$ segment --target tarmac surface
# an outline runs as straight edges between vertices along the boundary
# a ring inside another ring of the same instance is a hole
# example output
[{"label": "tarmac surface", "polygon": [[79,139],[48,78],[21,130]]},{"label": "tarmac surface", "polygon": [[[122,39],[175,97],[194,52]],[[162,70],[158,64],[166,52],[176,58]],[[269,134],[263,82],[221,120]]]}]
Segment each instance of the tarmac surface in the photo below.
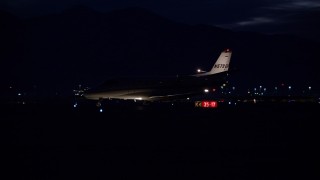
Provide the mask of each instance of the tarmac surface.
[{"label": "tarmac surface", "polygon": [[214,109],[196,108],[192,106],[173,105],[137,106],[126,105],[106,106],[101,114],[98,108],[89,104],[73,106],[71,102],[61,102],[57,103],[23,104],[2,104],[0,117],[3,141],[3,150],[4,176],[8,179],[131,179],[135,178],[144,179],[166,179],[170,178],[189,179],[287,179],[291,178],[318,179],[319,151],[319,104],[306,104],[286,103],[262,104],[235,106],[220,106]]}]

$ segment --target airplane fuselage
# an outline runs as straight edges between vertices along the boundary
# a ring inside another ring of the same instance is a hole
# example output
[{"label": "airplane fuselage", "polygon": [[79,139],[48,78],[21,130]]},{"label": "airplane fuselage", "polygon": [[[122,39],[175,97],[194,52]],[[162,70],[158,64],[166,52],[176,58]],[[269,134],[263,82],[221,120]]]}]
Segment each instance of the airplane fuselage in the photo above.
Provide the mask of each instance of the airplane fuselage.
[{"label": "airplane fuselage", "polygon": [[209,89],[216,88],[225,83],[227,73],[220,73],[213,76],[202,76],[198,77],[192,76],[175,77],[169,78],[153,78],[155,79],[147,78],[136,79],[128,78],[123,78],[110,80],[106,82],[97,88],[89,91],[85,94],[85,98],[94,100],[107,99],[123,99],[142,100],[151,101],[165,99],[171,99],[191,96],[203,93],[205,89]]}]

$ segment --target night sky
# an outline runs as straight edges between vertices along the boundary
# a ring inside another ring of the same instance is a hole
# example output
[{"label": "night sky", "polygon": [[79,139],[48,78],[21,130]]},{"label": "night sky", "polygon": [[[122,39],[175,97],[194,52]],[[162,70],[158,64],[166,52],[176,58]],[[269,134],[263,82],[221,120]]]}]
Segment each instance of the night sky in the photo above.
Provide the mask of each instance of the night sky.
[{"label": "night sky", "polygon": [[[16,86],[45,87],[53,91],[69,91],[78,84],[84,84],[92,87],[97,85],[112,76],[131,76],[188,74],[193,73],[196,68],[211,68],[213,59],[225,48],[230,48],[235,51],[231,65],[241,70],[234,81],[243,85],[244,89],[255,84],[268,83],[273,86],[278,83],[289,82],[299,83],[304,87],[319,85],[319,74],[317,70],[320,35],[320,2],[316,0],[245,0],[241,1],[231,0],[168,0],[155,1],[139,0],[132,1],[120,0],[84,0],[80,1],[72,0],[1,0],[0,5],[0,16],[0,25],[5,28],[0,29],[2,40],[0,44],[4,53],[0,54],[2,68],[1,72],[2,82],[8,86]],[[69,10],[76,7],[83,7],[77,10]]]},{"label": "night sky", "polygon": [[248,30],[269,33],[292,33],[311,38],[317,38],[319,41],[319,36],[316,30],[319,30],[320,4],[319,0],[245,0],[241,1],[233,0],[163,0],[159,1],[137,0],[132,1],[124,0],[59,0],[48,0],[44,1],[38,0],[5,0],[1,2],[1,9],[6,10],[22,17],[28,17],[52,13],[57,13],[76,5],[83,5],[92,8],[101,12],[107,12],[112,10],[130,7],[140,7],[145,8],[158,14],[179,22],[194,24],[207,24],[237,30]]}]

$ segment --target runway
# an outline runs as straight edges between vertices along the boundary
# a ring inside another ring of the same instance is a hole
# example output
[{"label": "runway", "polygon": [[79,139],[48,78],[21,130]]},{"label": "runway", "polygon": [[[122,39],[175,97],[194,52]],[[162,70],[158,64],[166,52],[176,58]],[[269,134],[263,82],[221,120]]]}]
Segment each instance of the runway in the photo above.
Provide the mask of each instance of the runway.
[{"label": "runway", "polygon": [[2,105],[1,122],[5,139],[3,143],[5,152],[5,171],[13,179],[83,179],[132,178],[136,177],[141,178],[161,179],[168,178],[188,178],[247,179],[286,179],[295,177],[312,179],[316,173],[315,162],[316,162],[318,129],[318,104],[287,104],[232,107],[221,107],[214,109],[203,109],[190,106],[155,106],[146,108],[125,106],[110,106],[101,114],[97,108],[86,105],[81,108],[74,108],[70,102],[55,103]]}]

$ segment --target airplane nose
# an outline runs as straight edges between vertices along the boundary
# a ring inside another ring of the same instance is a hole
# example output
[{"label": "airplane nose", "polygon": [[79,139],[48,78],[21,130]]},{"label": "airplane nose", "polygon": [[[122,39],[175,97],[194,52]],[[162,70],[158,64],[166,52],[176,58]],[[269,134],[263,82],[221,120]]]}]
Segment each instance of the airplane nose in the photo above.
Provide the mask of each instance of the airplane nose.
[{"label": "airplane nose", "polygon": [[93,94],[91,93],[85,93],[84,92],[83,97],[87,99],[92,99]]},{"label": "airplane nose", "polygon": [[89,91],[85,91],[83,94],[83,97],[88,98],[91,96],[93,95],[91,94],[95,93],[91,90],[87,90]]},{"label": "airplane nose", "polygon": [[96,99],[98,94],[99,94],[99,91],[94,90],[96,89],[91,89],[89,90],[88,90],[83,93],[83,97],[87,99]]}]

